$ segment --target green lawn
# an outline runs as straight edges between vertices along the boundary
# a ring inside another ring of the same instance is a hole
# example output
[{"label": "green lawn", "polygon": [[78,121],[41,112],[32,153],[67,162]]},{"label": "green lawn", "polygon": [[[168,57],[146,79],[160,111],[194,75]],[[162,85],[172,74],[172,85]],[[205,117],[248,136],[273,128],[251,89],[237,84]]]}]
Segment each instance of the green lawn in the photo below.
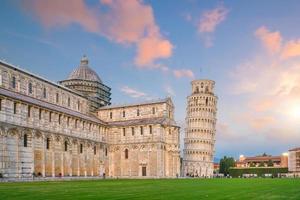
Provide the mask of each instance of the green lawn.
[{"label": "green lawn", "polygon": [[144,200],[159,199],[169,199],[173,200],[178,199],[182,200],[191,199],[265,199],[300,199],[300,179],[169,179],[171,180],[162,179],[160,180],[98,180],[76,181],[42,182],[12,183],[0,183],[0,200],[7,200],[22,199],[26,200],[51,199],[74,200],[81,199],[140,199]]}]

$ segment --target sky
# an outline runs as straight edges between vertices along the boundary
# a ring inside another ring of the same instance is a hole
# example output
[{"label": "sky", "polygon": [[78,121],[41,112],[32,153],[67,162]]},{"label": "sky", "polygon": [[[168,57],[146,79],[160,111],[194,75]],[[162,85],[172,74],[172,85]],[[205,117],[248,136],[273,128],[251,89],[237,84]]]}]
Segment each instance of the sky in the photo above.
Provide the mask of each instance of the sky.
[{"label": "sky", "polygon": [[216,138],[215,157],[232,156],[237,157],[241,154],[251,156],[265,153],[278,155],[300,145],[300,28],[300,4],[297,0],[278,1],[280,0],[248,1],[232,0],[228,1],[198,0],[143,0],[74,0],[70,1],[52,0],[2,0],[0,8],[0,58],[53,81],[63,80],[78,66],[82,56],[87,55],[91,66],[99,75],[104,83],[112,88],[112,104],[118,104],[170,97],[174,101],[176,122],[181,126],[181,135],[183,139],[186,113],[186,99],[191,93],[191,81],[195,79],[213,79],[216,83],[215,93],[218,97],[217,129]]}]

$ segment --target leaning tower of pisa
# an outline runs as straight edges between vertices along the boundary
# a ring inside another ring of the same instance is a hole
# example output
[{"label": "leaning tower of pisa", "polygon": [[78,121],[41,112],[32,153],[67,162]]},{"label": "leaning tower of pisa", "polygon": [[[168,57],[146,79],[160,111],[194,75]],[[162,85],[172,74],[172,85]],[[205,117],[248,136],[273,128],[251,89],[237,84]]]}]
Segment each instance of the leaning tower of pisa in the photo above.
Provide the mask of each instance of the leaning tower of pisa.
[{"label": "leaning tower of pisa", "polygon": [[184,143],[184,151],[183,170],[184,176],[201,177],[211,177],[213,174],[213,169],[214,147],[215,141],[216,123],[217,101],[217,97],[214,93],[214,88],[215,82],[211,80],[195,80],[191,82],[192,87],[192,91],[191,95],[187,97],[187,106],[186,125]]}]

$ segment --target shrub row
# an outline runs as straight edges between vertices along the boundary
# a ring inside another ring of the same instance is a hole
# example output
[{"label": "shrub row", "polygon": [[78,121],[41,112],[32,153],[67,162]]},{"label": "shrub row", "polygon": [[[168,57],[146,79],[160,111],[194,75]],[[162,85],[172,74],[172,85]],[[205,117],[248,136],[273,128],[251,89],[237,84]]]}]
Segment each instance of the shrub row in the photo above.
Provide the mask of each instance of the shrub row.
[{"label": "shrub row", "polygon": [[264,175],[265,174],[271,174],[274,176],[272,177],[277,177],[279,173],[288,173],[288,168],[284,168],[264,167],[253,167],[251,168],[230,168],[229,171],[229,175],[232,177],[242,177],[243,174],[257,174],[258,177],[260,177]]}]

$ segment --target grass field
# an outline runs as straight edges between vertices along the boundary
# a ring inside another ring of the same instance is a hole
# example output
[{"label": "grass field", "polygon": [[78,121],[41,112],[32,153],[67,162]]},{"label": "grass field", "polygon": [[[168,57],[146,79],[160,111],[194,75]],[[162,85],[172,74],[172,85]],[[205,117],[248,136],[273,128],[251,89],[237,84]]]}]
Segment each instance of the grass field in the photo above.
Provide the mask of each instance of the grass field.
[{"label": "grass field", "polygon": [[141,199],[145,200],[164,199],[178,200],[195,199],[264,199],[300,199],[300,179],[178,179],[168,180],[164,179],[162,180],[101,180],[79,181],[38,182],[16,183],[0,183],[0,200],[13,200],[18,199],[22,200],[57,199],[65,200],[90,199]]}]

